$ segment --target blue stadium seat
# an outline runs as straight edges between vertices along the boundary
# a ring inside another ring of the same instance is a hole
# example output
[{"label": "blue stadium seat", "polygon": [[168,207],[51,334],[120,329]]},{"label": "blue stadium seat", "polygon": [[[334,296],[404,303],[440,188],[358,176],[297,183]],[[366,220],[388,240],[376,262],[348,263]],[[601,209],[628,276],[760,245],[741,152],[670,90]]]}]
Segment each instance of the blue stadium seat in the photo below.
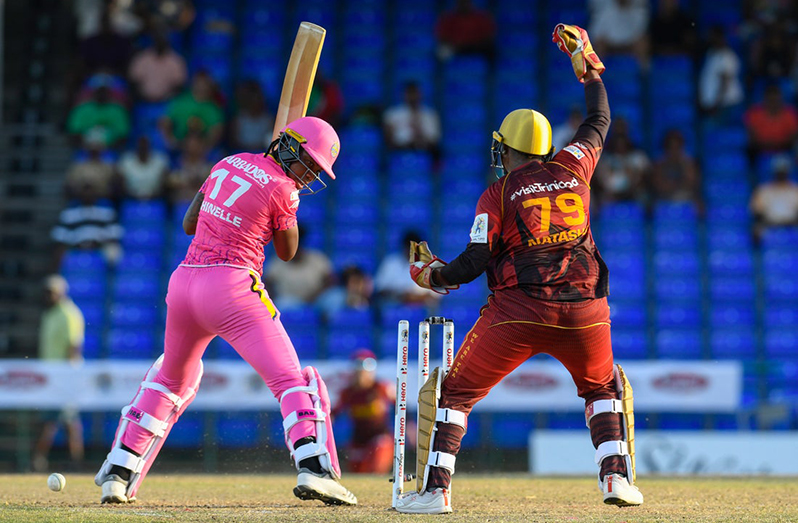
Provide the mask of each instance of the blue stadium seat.
[{"label": "blue stadium seat", "polygon": [[241,360],[241,357],[229,342],[219,336],[217,336],[211,341],[206,349],[205,357],[209,359],[230,360]]},{"label": "blue stadium seat", "polygon": [[372,309],[357,309],[347,307],[334,312],[328,319],[329,325],[341,325],[353,327],[357,327],[363,329],[371,329],[374,325],[374,319]]},{"label": "blue stadium seat", "polygon": [[102,303],[106,295],[106,284],[105,275],[96,276],[85,274],[75,275],[69,278],[68,283],[70,288],[69,293],[74,300],[79,303],[89,302],[92,303]]},{"label": "blue stadium seat", "polygon": [[162,224],[148,224],[140,223],[134,226],[128,226],[125,231],[122,241],[123,248],[133,250],[141,250],[150,252],[154,250],[162,250],[166,243],[165,235]]},{"label": "blue stadium seat", "polygon": [[661,413],[658,415],[659,419],[658,429],[663,430],[700,430],[704,428],[705,422],[705,414],[701,413]]},{"label": "blue stadium seat", "polygon": [[477,448],[481,446],[483,426],[482,417],[481,415],[472,413],[467,420],[467,425],[468,429],[461,442],[461,448],[470,449]]},{"label": "blue stadium seat", "polygon": [[97,250],[78,250],[74,249],[66,252],[63,257],[61,263],[61,273],[66,276],[70,276],[79,273],[95,275],[104,274],[107,268],[107,264],[101,252]]},{"label": "blue stadium seat", "polygon": [[140,276],[137,274],[129,274],[131,275],[119,274],[115,280],[112,289],[112,294],[115,302],[133,302],[142,301],[146,303],[153,303],[155,300],[162,299],[159,280],[148,277]]},{"label": "blue stadium seat", "polygon": [[720,301],[727,300],[732,301],[751,302],[755,299],[756,291],[756,286],[754,281],[749,279],[744,279],[731,275],[721,275],[717,276],[713,274],[709,281],[709,288],[710,296],[713,301]]},{"label": "blue stadium seat", "polygon": [[749,251],[730,251],[725,250],[721,251],[711,251],[709,254],[709,265],[712,276],[727,275],[734,275],[745,276],[753,274],[753,264],[752,253]]},{"label": "blue stadium seat", "polygon": [[654,212],[654,220],[655,224],[666,225],[685,225],[696,222],[698,217],[698,213],[695,205],[689,202],[659,202],[655,205]]},{"label": "blue stadium seat", "polygon": [[145,328],[154,326],[160,322],[160,317],[159,310],[156,304],[141,305],[128,303],[116,303],[111,308],[111,325],[115,328],[133,328],[140,327]]},{"label": "blue stadium seat", "polygon": [[668,303],[659,303],[657,309],[655,317],[657,327],[661,329],[696,329],[700,327],[702,323],[702,317],[700,305],[688,303],[684,304]]},{"label": "blue stadium seat", "polygon": [[717,228],[722,224],[727,227],[738,228],[749,225],[751,221],[751,217],[747,206],[742,206],[727,204],[723,204],[715,205],[708,208],[707,213],[707,225],[711,228]]},{"label": "blue stadium seat", "polygon": [[798,292],[798,275],[794,274],[785,274],[777,275],[765,273],[765,298],[768,303],[772,301],[795,303]]},{"label": "blue stadium seat", "polygon": [[613,295],[609,300],[610,310],[610,316],[614,333],[616,327],[623,329],[645,329],[647,322],[647,309],[645,301],[634,301],[616,300]]},{"label": "blue stadium seat", "polygon": [[640,222],[644,221],[645,217],[645,212],[643,206],[637,203],[631,202],[624,202],[620,203],[614,203],[605,205],[597,216],[605,227],[612,223],[612,227],[623,226],[638,228]]},{"label": "blue stadium seat", "polygon": [[798,253],[795,252],[795,243],[787,243],[778,250],[771,248],[764,249],[763,256],[763,269],[766,274],[781,275],[786,276],[798,274]]},{"label": "blue stadium seat", "polygon": [[374,274],[378,266],[378,260],[376,250],[373,246],[369,246],[340,250],[335,250],[332,258],[334,269],[339,272],[350,266],[355,266],[360,268],[368,274]]},{"label": "blue stadium seat", "polygon": [[[156,277],[161,269],[163,263],[161,253],[162,252],[156,251],[154,252],[138,252],[126,253],[120,260],[117,267],[120,272],[125,272],[155,273]],[[191,239],[185,233],[181,231],[183,237]]]},{"label": "blue stadium seat", "polygon": [[363,348],[370,348],[374,346],[372,333],[370,328],[366,329],[361,326],[354,326],[342,324],[333,324],[328,328],[327,337],[327,353],[329,358],[336,359],[348,359],[357,350]]},{"label": "blue stadium seat", "polygon": [[744,325],[740,326],[730,326],[713,328],[710,333],[710,347],[713,359],[737,359],[750,360],[754,359],[756,355],[757,339],[753,326],[749,325]]},{"label": "blue stadium seat", "polygon": [[702,341],[701,330],[697,328],[669,328],[659,330],[656,335],[657,354],[659,358],[670,359],[698,359],[702,357]]},{"label": "blue stadium seat", "polygon": [[699,239],[697,230],[694,228],[695,224],[681,223],[676,223],[666,224],[661,222],[655,225],[655,230],[653,234],[655,248],[659,250],[670,250],[689,249],[694,250],[698,248],[698,243]]},{"label": "blue stadium seat", "polygon": [[751,247],[751,237],[750,230],[731,228],[727,229],[722,228],[707,231],[707,246],[710,251],[721,251],[725,250],[732,251],[750,251]]},{"label": "blue stadium seat", "polygon": [[383,330],[391,331],[395,337],[399,320],[405,320],[409,321],[411,328],[416,329],[419,322],[424,320],[428,316],[428,312],[425,307],[421,306],[393,305],[384,305],[381,310],[381,316],[380,325]]},{"label": "blue stadium seat", "polygon": [[743,151],[727,151],[714,154],[704,159],[702,168],[707,177],[712,178],[735,179],[747,179],[748,167],[748,161]]},{"label": "blue stadium seat", "polygon": [[170,448],[184,448],[189,449],[198,448],[203,445],[204,434],[206,433],[204,419],[206,414],[202,412],[189,412],[182,413],[177,423],[173,425],[168,438]]},{"label": "blue stadium seat", "polygon": [[82,302],[78,303],[76,302],[82,313],[87,327],[91,326],[101,329],[104,324],[105,316],[105,308],[104,303],[98,301],[98,302],[89,301],[87,302]]},{"label": "blue stadium seat", "polygon": [[535,425],[534,421],[529,414],[517,413],[494,413],[491,418],[491,423],[489,435],[490,439],[493,445],[499,448],[527,448],[528,444],[529,433],[534,429]]},{"label": "blue stadium seat", "polygon": [[787,327],[798,325],[798,303],[788,304],[770,303],[764,310],[763,324],[768,329],[772,328]]},{"label": "blue stadium seat", "polygon": [[666,278],[657,278],[654,282],[654,289],[657,302],[668,301],[672,302],[675,301],[700,303],[702,287],[700,279],[695,277],[684,277],[676,275]]},{"label": "blue stadium seat", "polygon": [[795,324],[787,327],[773,328],[767,329],[765,333],[765,347],[766,355],[771,358],[784,358],[789,357],[793,358],[798,357],[798,328]]},{"label": "blue stadium seat", "polygon": [[304,365],[304,361],[321,359],[321,334],[315,329],[303,328],[297,325],[290,325],[285,328],[297,353],[299,359]]},{"label": "blue stadium seat", "polygon": [[625,252],[633,251],[636,253],[642,253],[646,246],[645,232],[643,228],[626,228],[616,229],[613,227],[602,227],[603,222],[599,222],[597,227],[594,226],[593,231],[595,240],[600,249],[617,250],[621,250]]},{"label": "blue stadium seat", "polygon": [[127,359],[151,359],[156,352],[162,351],[163,345],[162,340],[158,341],[156,346],[156,340],[154,334],[151,330],[136,328],[119,328],[109,330],[107,340],[108,358]]},{"label": "blue stadium seat", "polygon": [[658,251],[654,257],[654,263],[656,274],[661,275],[678,275],[684,277],[698,277],[700,271],[701,259],[697,252],[681,251]]},{"label": "blue stadium seat", "polygon": [[262,414],[258,413],[244,412],[224,412],[219,414],[216,426],[217,439],[216,441],[219,446],[223,448],[252,448],[256,446],[260,443],[260,429]]},{"label": "blue stadium seat", "polygon": [[752,303],[741,302],[737,304],[722,304],[714,303],[710,310],[710,324],[715,329],[739,328],[754,327],[756,316],[756,312]]},{"label": "blue stadium seat", "polygon": [[648,357],[648,339],[645,328],[616,328],[614,321],[611,333],[612,345],[614,358],[617,360],[634,359],[642,359]]},{"label": "blue stadium seat", "polygon": [[794,227],[784,227],[782,228],[774,228],[768,229],[763,233],[762,240],[762,246],[765,251],[786,249],[791,251],[798,242],[798,228]]},{"label": "blue stadium seat", "polygon": [[84,341],[82,354],[85,359],[97,359],[101,357],[103,348],[102,339],[102,329],[100,325],[96,327],[91,324],[87,324],[84,336]]}]

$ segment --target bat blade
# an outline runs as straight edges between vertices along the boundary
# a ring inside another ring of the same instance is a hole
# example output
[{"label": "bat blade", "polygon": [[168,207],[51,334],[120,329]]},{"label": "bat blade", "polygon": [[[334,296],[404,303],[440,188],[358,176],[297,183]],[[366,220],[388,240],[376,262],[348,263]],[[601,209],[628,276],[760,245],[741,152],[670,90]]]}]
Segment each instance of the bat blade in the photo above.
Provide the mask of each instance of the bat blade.
[{"label": "bat blade", "polygon": [[309,99],[326,33],[325,28],[309,22],[302,22],[299,27],[286,71],[273,132],[273,140],[277,138],[281,129],[291,122],[306,115]]}]

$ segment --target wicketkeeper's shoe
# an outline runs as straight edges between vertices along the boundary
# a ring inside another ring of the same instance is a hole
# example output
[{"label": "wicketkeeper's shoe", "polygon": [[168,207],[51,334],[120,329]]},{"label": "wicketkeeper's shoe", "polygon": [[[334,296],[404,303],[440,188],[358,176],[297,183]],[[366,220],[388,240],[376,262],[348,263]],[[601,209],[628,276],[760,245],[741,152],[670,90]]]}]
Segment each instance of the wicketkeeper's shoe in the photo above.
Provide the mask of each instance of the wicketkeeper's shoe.
[{"label": "wicketkeeper's shoe", "polygon": [[613,473],[605,475],[600,487],[603,493],[603,499],[605,504],[610,504],[620,506],[635,506],[640,505],[644,502],[644,497],[637,487],[629,484],[626,478],[622,475]]},{"label": "wicketkeeper's shoe", "polygon": [[439,487],[422,493],[412,492],[400,496],[397,500],[395,508],[398,512],[414,514],[443,514],[452,512],[451,503],[451,497],[448,489]]},{"label": "wicketkeeper's shoe", "polygon": [[124,480],[119,476],[114,474],[109,474],[102,483],[102,492],[101,503],[105,504],[106,503],[127,503],[135,501],[135,497],[131,498],[127,498],[127,490],[128,482]]},{"label": "wicketkeeper's shoe", "polygon": [[296,496],[303,500],[320,500],[326,504],[331,505],[357,505],[357,498],[338,481],[332,477],[329,473],[316,473],[306,468],[300,468],[297,478],[297,485],[293,491]]}]

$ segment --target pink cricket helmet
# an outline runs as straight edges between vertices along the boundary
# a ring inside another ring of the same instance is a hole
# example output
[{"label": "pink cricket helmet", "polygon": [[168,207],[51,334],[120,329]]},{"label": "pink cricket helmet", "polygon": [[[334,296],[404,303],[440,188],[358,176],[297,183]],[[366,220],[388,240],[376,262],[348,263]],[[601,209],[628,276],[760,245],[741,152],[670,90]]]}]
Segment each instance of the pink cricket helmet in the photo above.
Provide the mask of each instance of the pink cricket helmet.
[{"label": "pink cricket helmet", "polygon": [[340,141],[336,132],[330,124],[319,118],[309,116],[296,119],[280,131],[284,133],[290,130],[306,140],[301,144],[304,149],[313,159],[332,179],[336,179],[332,166],[339,154],[340,148]]}]

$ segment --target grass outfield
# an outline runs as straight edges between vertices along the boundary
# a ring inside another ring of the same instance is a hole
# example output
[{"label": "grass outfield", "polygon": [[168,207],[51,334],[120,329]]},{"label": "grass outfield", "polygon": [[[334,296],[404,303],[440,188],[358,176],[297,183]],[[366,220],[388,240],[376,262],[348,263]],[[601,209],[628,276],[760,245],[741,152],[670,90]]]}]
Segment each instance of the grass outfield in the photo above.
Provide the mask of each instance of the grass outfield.
[{"label": "grass outfield", "polygon": [[[292,493],[295,477],[287,475],[165,475],[153,473],[140,492],[140,501],[132,505],[101,506],[98,501],[100,492],[89,474],[67,474],[67,487],[59,493],[48,491],[45,475],[0,475],[0,521],[18,523],[41,522],[136,522],[140,523],[159,522],[339,522],[428,521],[436,518],[398,514],[390,510],[390,486],[385,477],[348,474],[345,483],[359,497],[358,507],[327,507],[317,501],[300,502]],[[524,474],[493,475],[457,474],[454,484],[454,513],[444,517],[447,522],[501,522],[542,521],[597,522],[734,521],[779,522],[798,521],[798,478],[720,478],[698,479],[670,478],[644,478],[638,482],[647,499],[641,507],[621,509],[603,504],[593,478],[533,478]]]}]

